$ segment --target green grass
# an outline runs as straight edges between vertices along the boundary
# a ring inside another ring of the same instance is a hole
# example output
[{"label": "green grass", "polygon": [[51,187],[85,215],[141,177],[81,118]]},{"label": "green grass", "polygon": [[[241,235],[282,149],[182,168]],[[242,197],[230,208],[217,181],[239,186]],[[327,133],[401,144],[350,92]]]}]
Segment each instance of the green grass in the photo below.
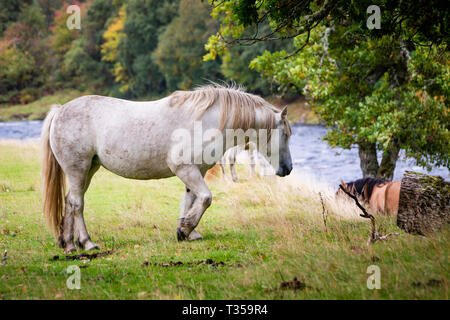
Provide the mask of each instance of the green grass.
[{"label": "green grass", "polygon": [[63,104],[75,98],[88,93],[81,93],[80,91],[72,89],[68,89],[56,93],[52,95],[45,96],[35,101],[28,104],[8,105],[0,105],[0,121],[7,121],[30,120],[39,120],[44,119],[46,114],[50,108],[54,104]]},{"label": "green grass", "polygon": [[[115,249],[112,255],[90,260],[50,261],[54,255],[64,256],[45,225],[41,212],[39,165],[39,151],[36,143],[0,142],[0,254],[7,248],[8,252],[6,264],[0,268],[0,298],[5,299],[448,299],[449,257],[449,227],[426,238],[407,234],[395,227],[395,217],[377,217],[377,223],[385,232],[398,231],[400,235],[370,246],[365,246],[370,227],[368,221],[343,214],[326,191],[327,229],[324,225],[320,200],[310,181],[299,181],[297,177],[247,180],[240,183],[223,182],[220,178],[209,181],[213,196],[213,203],[202,219],[198,229],[205,239],[195,242],[177,242],[175,232],[177,225],[179,201],[183,193],[183,185],[177,178],[149,181],[128,180],[114,175],[102,169],[96,174],[86,195],[85,216],[88,230],[102,250]],[[379,265],[381,272],[381,290],[369,290],[366,285],[368,265]],[[81,290],[68,290],[66,268],[72,265],[81,266]],[[280,289],[280,284],[296,277],[307,285],[303,290]],[[167,267],[155,265],[141,266],[146,261],[152,264],[182,261],[184,265]],[[196,262],[210,258],[225,265],[216,267]],[[241,168],[240,173],[244,179],[247,173]],[[418,282],[426,285],[413,285]]]}]

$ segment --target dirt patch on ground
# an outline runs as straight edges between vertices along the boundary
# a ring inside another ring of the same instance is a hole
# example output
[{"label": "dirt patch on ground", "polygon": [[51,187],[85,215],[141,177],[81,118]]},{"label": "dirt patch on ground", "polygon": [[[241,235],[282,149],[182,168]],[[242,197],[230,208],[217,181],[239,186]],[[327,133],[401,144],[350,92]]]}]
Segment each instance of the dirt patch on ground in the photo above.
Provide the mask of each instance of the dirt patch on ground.
[{"label": "dirt patch on ground", "polygon": [[101,257],[107,256],[112,254],[113,253],[112,249],[107,251],[99,252],[89,254],[87,253],[81,253],[77,255],[72,255],[60,256],[56,255],[51,258],[50,261],[70,260],[90,260]]},{"label": "dirt patch on ground", "polygon": [[156,262],[152,263],[148,261],[144,261],[144,263],[142,263],[142,266],[156,266],[167,267],[188,266],[204,265],[203,264],[214,266],[212,267],[224,266],[226,265],[223,261],[217,262],[212,259],[207,259],[205,260],[201,260],[194,262],[171,261],[169,262]]},{"label": "dirt patch on ground", "polygon": [[298,280],[297,277],[294,277],[293,279],[289,281],[285,281],[281,282],[280,286],[280,290],[281,289],[302,290],[306,288],[306,284],[302,281]]},{"label": "dirt patch on ground", "polygon": [[418,282],[414,282],[411,284],[415,287],[419,288],[434,287],[440,286],[443,282],[442,280],[436,279],[431,279],[426,282],[427,283]]}]

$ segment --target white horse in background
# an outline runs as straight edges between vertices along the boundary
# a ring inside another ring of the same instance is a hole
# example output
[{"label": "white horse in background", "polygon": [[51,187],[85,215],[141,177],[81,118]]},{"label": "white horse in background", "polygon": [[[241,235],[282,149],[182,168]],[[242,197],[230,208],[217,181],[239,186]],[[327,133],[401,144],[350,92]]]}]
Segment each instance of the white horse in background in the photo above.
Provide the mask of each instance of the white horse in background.
[{"label": "white horse in background", "polygon": [[[239,145],[233,148],[227,150],[222,158],[219,163],[222,171],[222,176],[224,180],[226,177],[226,166],[229,165],[231,177],[233,182],[238,182],[239,180],[235,168],[239,155],[246,153],[248,156],[248,164],[250,167],[250,174],[252,178],[257,174],[261,176],[271,175],[275,174],[275,172],[268,161],[264,157],[260,155],[257,149],[257,145],[253,142],[250,142],[244,145]],[[258,171],[256,166],[258,165]]]},{"label": "white horse in background", "polygon": [[[190,91],[178,91],[158,101],[136,102],[101,96],[86,96],[75,99],[50,111],[45,120],[41,138],[42,143],[43,211],[49,225],[54,231],[58,244],[68,253],[75,251],[74,236],[78,247],[87,250],[99,248],[88,235],[83,216],[84,197],[93,176],[101,166],[114,173],[126,178],[147,180],[177,176],[184,182],[186,190],[177,230],[177,240],[194,240],[203,238],[195,230],[204,212],[211,205],[212,195],[204,180],[204,175],[215,163],[193,161],[185,162],[185,156],[178,153],[179,142],[173,142],[173,136],[182,129],[183,136],[196,136],[194,122],[199,121],[205,131],[213,129],[220,133],[213,138],[201,137],[200,148],[191,148],[190,160],[197,157],[198,153],[218,143],[222,146],[221,153],[216,155],[216,163],[226,150],[237,145],[225,143],[225,134],[228,129],[257,130],[267,130],[270,143],[276,142],[277,148],[268,148],[267,156],[277,155],[278,163],[273,164],[277,175],[286,176],[292,171],[292,162],[288,143],[291,132],[286,115],[286,108],[281,112],[260,97],[245,92],[240,89],[209,85]],[[69,192],[65,195],[65,176],[68,182]],[[272,135],[274,129],[281,134]]]}]

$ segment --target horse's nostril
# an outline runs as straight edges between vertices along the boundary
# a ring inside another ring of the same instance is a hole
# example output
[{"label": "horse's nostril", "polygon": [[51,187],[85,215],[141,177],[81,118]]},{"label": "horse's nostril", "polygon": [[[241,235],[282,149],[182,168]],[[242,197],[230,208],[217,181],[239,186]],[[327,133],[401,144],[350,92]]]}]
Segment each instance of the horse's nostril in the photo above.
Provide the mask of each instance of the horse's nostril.
[{"label": "horse's nostril", "polygon": [[284,168],[281,167],[277,170],[276,175],[277,175],[281,177],[283,177],[285,175],[284,172]]},{"label": "horse's nostril", "polygon": [[289,175],[291,173],[292,169],[292,165],[288,165],[290,166],[283,166],[283,168],[284,176]]}]

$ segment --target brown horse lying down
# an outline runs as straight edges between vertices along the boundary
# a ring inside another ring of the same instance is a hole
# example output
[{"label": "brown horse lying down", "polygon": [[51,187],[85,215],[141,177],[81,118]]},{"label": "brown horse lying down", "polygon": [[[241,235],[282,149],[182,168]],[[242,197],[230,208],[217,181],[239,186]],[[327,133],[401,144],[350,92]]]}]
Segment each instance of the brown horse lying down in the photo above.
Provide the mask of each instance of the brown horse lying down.
[{"label": "brown horse lying down", "polygon": [[[371,211],[376,214],[383,214],[396,215],[398,211],[398,207],[400,190],[401,180],[395,181],[386,181],[379,179],[369,177],[346,183],[342,181],[341,184],[345,189],[345,190],[361,199],[365,203],[369,205]],[[343,191],[339,189],[336,195],[345,195]]]}]

